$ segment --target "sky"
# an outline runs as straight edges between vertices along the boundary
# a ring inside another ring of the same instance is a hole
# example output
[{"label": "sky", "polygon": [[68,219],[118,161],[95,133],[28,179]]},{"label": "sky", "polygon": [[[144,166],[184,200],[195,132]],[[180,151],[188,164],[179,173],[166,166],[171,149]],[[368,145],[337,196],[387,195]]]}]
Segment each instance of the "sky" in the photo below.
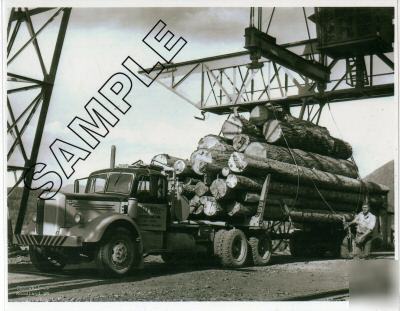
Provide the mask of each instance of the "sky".
[{"label": "sky", "polygon": [[[173,62],[182,61],[244,50],[244,28],[248,26],[249,8],[74,8],[72,12],[66,35],[40,150],[39,160],[58,170],[58,166],[50,153],[49,144],[57,138],[79,145],[83,143],[66,127],[75,116],[86,118],[84,106],[111,75],[122,70],[121,63],[128,55],[146,66],[153,65],[157,58],[141,40],[158,20],[162,19],[173,32],[189,41]],[[155,83],[148,89],[136,80],[131,96],[133,107],[122,118],[85,161],[79,161],[75,167],[75,173],[65,184],[72,183],[75,178],[86,177],[91,171],[109,167],[110,145],[117,145],[117,163],[132,163],[139,159],[149,162],[155,154],[166,153],[179,157],[188,158],[197,145],[198,140],[207,134],[218,134],[225,117],[208,114],[205,121],[196,120],[193,116],[199,116],[200,112],[177,96]],[[330,111],[325,109],[320,124],[327,127],[333,136],[341,138],[353,145],[355,159],[362,177],[396,157],[397,148],[397,110],[394,97],[333,103]],[[306,33],[301,8],[277,8],[268,34],[277,37],[277,44],[305,39]],[[35,51],[31,48],[23,52],[19,60],[10,65],[8,71],[15,72],[29,69],[32,77],[40,77],[39,65],[33,56]],[[56,27],[51,26],[39,36],[44,55],[50,54]],[[36,93],[33,91],[27,94],[12,96],[11,101],[17,105]],[[187,85],[186,92],[197,91],[198,85]],[[26,132],[26,141],[32,140],[33,127]],[[264,25],[272,9],[264,9]],[[33,21],[39,25],[44,21],[38,19]],[[8,164],[13,164],[18,159],[12,158]],[[15,46],[24,42],[17,39]],[[312,36],[315,30],[310,22]]]}]

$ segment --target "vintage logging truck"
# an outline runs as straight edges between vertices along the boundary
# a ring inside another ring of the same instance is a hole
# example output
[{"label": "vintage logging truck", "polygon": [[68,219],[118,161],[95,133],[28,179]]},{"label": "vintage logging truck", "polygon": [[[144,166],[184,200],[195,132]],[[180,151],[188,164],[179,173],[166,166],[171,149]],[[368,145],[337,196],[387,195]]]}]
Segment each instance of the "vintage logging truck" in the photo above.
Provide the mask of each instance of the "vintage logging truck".
[{"label": "vintage logging truck", "polygon": [[[340,256],[341,247],[344,255],[342,242],[346,240],[341,220],[334,215],[317,213],[312,218],[305,215],[290,214],[269,207],[267,203],[268,188],[271,182],[271,173],[266,176],[255,215],[251,217],[227,218],[220,217],[216,220],[206,217],[190,220],[188,200],[178,193],[179,182],[174,171],[168,171],[157,165],[144,165],[139,161],[137,164],[94,171],[87,179],[84,193],[79,193],[79,180],[75,181],[74,193],[59,193],[51,200],[38,200],[36,214],[21,235],[15,237],[19,245],[29,245],[30,258],[36,268],[45,272],[61,270],[66,264],[95,260],[98,267],[107,276],[122,276],[143,265],[143,258],[150,254],[160,254],[165,262],[172,263],[185,259],[195,260],[201,257],[219,259],[222,265],[228,267],[240,267],[246,264],[264,265],[269,263],[273,249],[273,241],[289,238],[292,255],[302,256],[319,255],[329,250],[332,255]],[[296,230],[289,232],[281,228],[288,220],[296,222]],[[345,215],[348,221],[353,215]]]}]

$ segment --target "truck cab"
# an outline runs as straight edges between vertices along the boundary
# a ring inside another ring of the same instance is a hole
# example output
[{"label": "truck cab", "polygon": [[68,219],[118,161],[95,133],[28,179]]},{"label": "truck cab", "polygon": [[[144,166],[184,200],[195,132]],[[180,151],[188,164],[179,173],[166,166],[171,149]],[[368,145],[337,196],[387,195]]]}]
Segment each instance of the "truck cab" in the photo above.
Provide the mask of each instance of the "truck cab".
[{"label": "truck cab", "polygon": [[[59,193],[49,200],[38,200],[36,213],[26,230],[16,237],[18,244],[29,246],[32,263],[41,271],[49,271],[60,270],[68,263],[75,263],[85,260],[95,260],[99,269],[110,275],[124,275],[134,268],[142,266],[143,256],[147,254],[162,254],[174,251],[186,245],[188,251],[195,247],[194,238],[186,235],[179,244],[176,237],[183,238],[170,227],[176,216],[173,210],[173,184],[169,183],[167,174],[160,167],[153,165],[135,165],[101,170],[91,173],[89,177],[75,181],[74,193]],[[86,181],[85,188],[79,187],[82,181]]]}]

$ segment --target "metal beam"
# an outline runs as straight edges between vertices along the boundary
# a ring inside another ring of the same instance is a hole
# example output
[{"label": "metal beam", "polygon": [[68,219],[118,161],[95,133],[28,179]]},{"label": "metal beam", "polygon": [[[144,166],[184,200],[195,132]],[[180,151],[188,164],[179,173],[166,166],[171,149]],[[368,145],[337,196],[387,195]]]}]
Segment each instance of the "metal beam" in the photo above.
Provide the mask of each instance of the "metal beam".
[{"label": "metal beam", "polygon": [[[32,167],[37,161],[46,119],[52,93],[54,83],[62,49],[69,19],[71,11],[72,10],[69,8],[60,9],[63,13],[52,59],[49,73],[44,80],[50,83],[43,86],[43,100],[38,121],[35,135],[31,152],[31,158],[25,163],[24,167]],[[23,191],[19,210],[15,228],[15,234],[20,234],[25,216],[31,186],[33,178],[33,174],[27,174],[25,177],[25,186]],[[51,20],[61,11],[59,10],[52,16]]]},{"label": "metal beam", "polygon": [[330,72],[329,68],[318,63],[307,60],[283,47],[275,43],[275,38],[274,38],[253,27],[249,27],[245,29],[245,47],[252,54],[259,58],[262,56],[283,66],[319,82],[329,82]]},{"label": "metal beam", "polygon": [[[394,84],[385,84],[383,85],[377,85],[369,87],[359,88],[351,88],[332,91],[328,91],[324,93],[317,93],[306,95],[299,95],[289,96],[286,98],[273,99],[266,101],[265,100],[261,101],[246,102],[239,105],[230,105],[207,107],[200,110],[218,114],[226,114],[231,113],[233,108],[238,107],[238,112],[247,112],[254,108],[255,106],[270,103],[274,105],[280,105],[284,107],[295,107],[302,106],[305,100],[310,99],[314,99],[321,102],[335,102],[366,99],[389,96],[394,96]],[[306,101],[306,105],[314,105],[316,101]]]}]

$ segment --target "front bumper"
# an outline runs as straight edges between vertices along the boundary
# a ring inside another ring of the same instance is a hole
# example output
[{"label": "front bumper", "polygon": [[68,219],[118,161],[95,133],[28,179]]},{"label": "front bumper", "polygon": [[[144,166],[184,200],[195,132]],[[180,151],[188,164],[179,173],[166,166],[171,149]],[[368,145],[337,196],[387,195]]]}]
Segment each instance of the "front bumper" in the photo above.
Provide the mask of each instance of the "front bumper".
[{"label": "front bumper", "polygon": [[58,247],[78,247],[82,246],[82,238],[77,236],[52,236],[46,235],[24,234],[19,235],[14,235],[14,240],[17,245],[26,246],[37,246]]}]

